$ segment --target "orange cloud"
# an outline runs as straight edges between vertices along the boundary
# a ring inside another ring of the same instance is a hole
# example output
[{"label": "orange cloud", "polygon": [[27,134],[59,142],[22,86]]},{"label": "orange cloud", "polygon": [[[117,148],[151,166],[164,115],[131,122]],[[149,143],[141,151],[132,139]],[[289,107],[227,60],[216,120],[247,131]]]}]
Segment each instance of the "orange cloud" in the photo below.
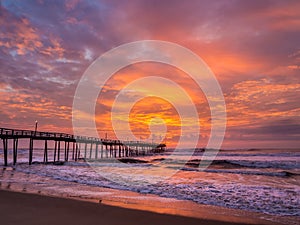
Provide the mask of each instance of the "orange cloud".
[{"label": "orange cloud", "polygon": [[[20,90],[14,89],[8,86],[1,84],[0,87],[0,106],[2,110],[1,112],[2,126],[21,128],[26,128],[31,129],[31,124],[37,119],[45,122],[41,122],[39,127],[43,130],[50,131],[52,127],[56,127],[62,124],[62,127],[60,127],[60,131],[68,132],[72,132],[69,126],[64,128],[64,124],[68,123],[71,119],[71,108],[63,105],[58,105],[58,103],[49,99],[45,97],[31,94]],[[49,126],[49,122],[53,122],[53,126]]]},{"label": "orange cloud", "polygon": [[254,125],[260,123],[266,120],[278,119],[279,118],[286,119],[291,118],[299,120],[300,111],[298,99],[300,92],[300,84],[275,84],[266,79],[246,81],[234,85],[230,93],[226,96],[228,119],[228,126],[233,126]]},{"label": "orange cloud", "polygon": [[[16,50],[19,55],[23,55],[28,51],[33,51],[43,46],[43,45],[39,37],[39,36],[34,27],[32,27],[28,19],[24,18],[22,18],[18,21],[11,21],[10,27],[13,28],[13,31],[1,32],[0,37],[0,39],[7,40],[4,42],[5,41],[0,42],[0,46],[3,46],[7,48],[16,48]],[[3,26],[7,26],[7,24],[2,24]],[[1,22],[4,23],[5,21]],[[7,29],[10,30],[12,29]]]},{"label": "orange cloud", "polygon": [[[0,21],[2,27],[7,27],[6,32],[0,32],[0,47],[4,47],[8,50],[15,50],[18,55],[24,55],[29,52],[40,52],[47,55],[52,55],[52,54],[57,56],[62,57],[65,50],[62,48],[60,43],[57,38],[50,36],[49,41],[49,45],[45,45],[43,42],[40,31],[35,27],[31,23],[27,18],[23,17],[19,19],[10,20],[9,25],[8,22],[4,20]],[[11,15],[7,15],[8,17]]]},{"label": "orange cloud", "polygon": [[281,6],[276,7],[272,7],[268,10],[262,13],[261,14],[260,16],[265,18],[267,17],[270,22],[270,25],[271,29],[277,30],[288,31],[293,31],[291,30],[297,31],[299,30],[300,22],[299,9],[300,11],[300,4],[297,0],[293,2],[289,2],[289,4],[279,5]]},{"label": "orange cloud", "polygon": [[53,37],[49,39],[50,43],[50,45],[48,47],[42,48],[40,50],[41,53],[48,55],[54,55],[59,57],[63,57],[65,50],[61,45],[58,39],[54,37]]},{"label": "orange cloud", "polygon": [[[188,95],[192,100],[198,112],[198,118],[200,122],[202,139],[201,142],[202,144],[206,142],[210,132],[210,111],[206,99],[201,90],[193,80],[186,74],[180,70],[171,66],[158,63],[152,63],[139,63],[125,68],[119,71],[108,80],[99,96],[98,101],[99,107],[96,107],[96,120],[98,129],[101,137],[108,132],[111,137],[115,137],[111,122],[111,116],[112,106],[119,92],[125,88],[128,84],[137,79],[149,76],[154,76],[163,77],[177,83],[181,87],[186,91]],[[144,86],[138,88],[126,93],[128,101],[118,105],[118,111],[130,107],[131,97],[138,95],[144,88],[149,89],[156,90],[156,96],[143,98],[134,105],[130,112],[129,119],[132,131],[138,136],[144,139],[149,138],[149,125],[152,118],[163,118],[167,127],[167,133],[165,141],[171,146],[175,146],[180,136],[180,131],[182,125],[177,112],[171,104],[179,105],[186,108],[187,112],[190,106],[183,100],[182,96],[178,95],[178,91],[168,86],[161,81],[157,81],[157,83],[144,83]],[[185,118],[184,124],[190,127],[189,135],[195,134],[195,129],[199,129],[197,122],[193,117],[189,118]],[[173,96],[175,102],[168,102],[160,98],[161,89],[167,90],[170,96]],[[125,121],[127,117],[117,119]],[[120,131],[125,128],[119,127]]]},{"label": "orange cloud", "polygon": [[[136,137],[140,137],[143,139],[148,139],[161,137],[165,137],[163,142],[167,142],[169,146],[176,146],[177,143],[171,138],[180,136],[181,128],[181,122],[178,113],[172,105],[168,102],[160,98],[154,97],[146,97],[136,103],[130,112],[129,119],[130,126],[133,133]],[[155,129],[155,127],[159,128],[163,124],[153,122],[156,118],[160,118],[163,122],[167,128],[167,132],[163,134],[163,130]],[[150,135],[152,130],[154,130],[153,136],[151,138]]]}]

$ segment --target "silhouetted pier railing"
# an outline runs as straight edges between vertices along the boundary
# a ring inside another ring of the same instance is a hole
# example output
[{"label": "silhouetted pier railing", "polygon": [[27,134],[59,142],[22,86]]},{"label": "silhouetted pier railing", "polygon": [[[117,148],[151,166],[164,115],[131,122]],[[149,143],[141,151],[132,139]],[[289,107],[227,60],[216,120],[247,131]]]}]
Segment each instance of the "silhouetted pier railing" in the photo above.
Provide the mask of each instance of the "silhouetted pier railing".
[{"label": "silhouetted pier railing", "polygon": [[64,155],[63,161],[68,161],[70,156],[74,161],[77,161],[82,153],[84,159],[95,160],[103,158],[117,158],[150,154],[159,153],[165,150],[166,146],[165,144],[151,143],[139,141],[124,141],[109,139],[104,139],[82,136],[75,136],[70,134],[51,132],[45,132],[29,130],[20,130],[16,129],[0,128],[0,138],[3,142],[3,149],[4,165],[8,166],[8,140],[12,139],[13,161],[14,166],[17,162],[18,150],[18,145],[19,139],[29,139],[29,154],[28,161],[30,165],[32,162],[34,151],[34,140],[40,140],[44,142],[43,162],[47,163],[49,162],[48,151],[50,151],[48,144],[49,141],[54,141],[54,147],[53,162],[59,162],[62,149],[64,152],[63,157]]}]

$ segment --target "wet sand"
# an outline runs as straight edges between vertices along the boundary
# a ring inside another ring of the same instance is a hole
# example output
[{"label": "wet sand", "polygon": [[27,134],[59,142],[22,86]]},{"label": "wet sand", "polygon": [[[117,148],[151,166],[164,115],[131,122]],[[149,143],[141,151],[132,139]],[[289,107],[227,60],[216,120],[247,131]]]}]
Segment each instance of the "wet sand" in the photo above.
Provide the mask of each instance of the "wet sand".
[{"label": "wet sand", "polygon": [[[5,198],[1,196],[10,191],[8,194],[11,195],[11,191],[26,194],[31,194],[31,201],[35,201],[36,197],[33,197],[37,194],[40,198],[50,196],[61,200],[58,202],[68,199],[93,203],[99,206],[99,199],[102,207],[106,205],[115,207],[116,209],[123,208],[131,209],[131,212],[136,212],[147,211],[153,214],[164,214],[178,216],[184,218],[197,218],[197,221],[212,221],[216,224],[264,224],[266,225],[273,224],[275,220],[278,224],[297,224],[294,218],[272,216],[265,214],[246,211],[217,206],[198,204],[192,201],[161,197],[151,194],[146,194],[123,190],[112,189],[108,188],[91,186],[65,181],[57,180],[47,177],[40,177],[34,174],[24,174],[23,172],[17,171],[11,168],[5,168],[0,175],[0,190],[2,189],[0,199],[1,207],[9,207],[8,213],[15,212],[12,205],[20,202],[17,197],[12,197],[13,201],[8,203],[3,203]],[[21,209],[17,211],[15,218],[19,218],[18,213],[25,210]],[[29,200],[23,203],[29,204]],[[0,211],[0,217],[2,214],[3,211]],[[159,223],[155,219],[154,223]],[[53,211],[50,207],[49,212]],[[104,213],[99,212],[100,216]],[[11,222],[7,224],[15,224]],[[61,221],[61,218],[56,219]],[[91,215],[86,215],[86,217]]]},{"label": "wet sand", "polygon": [[[206,224],[211,225],[248,224],[250,223],[236,223],[217,220],[211,220],[187,217],[174,215],[164,214],[118,207],[97,203],[87,202],[75,200],[44,196],[33,194],[27,194],[0,190],[0,206],[1,224],[7,224],[12,225],[16,224],[29,225],[38,225],[42,224],[45,225],[49,224],[62,225],[70,224],[74,225],[79,224],[97,224],[114,225],[154,224],[158,225],[162,224],[166,225],[167,224],[177,225],[182,224]],[[256,224],[260,224],[259,219]]]}]

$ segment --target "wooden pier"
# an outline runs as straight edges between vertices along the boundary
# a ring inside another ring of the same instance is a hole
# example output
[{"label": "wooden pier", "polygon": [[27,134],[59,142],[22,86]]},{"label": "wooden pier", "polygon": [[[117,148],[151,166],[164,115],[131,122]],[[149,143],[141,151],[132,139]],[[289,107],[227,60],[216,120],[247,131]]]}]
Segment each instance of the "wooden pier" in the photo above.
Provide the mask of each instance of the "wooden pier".
[{"label": "wooden pier", "polygon": [[[104,139],[82,136],[76,136],[64,133],[48,132],[44,132],[28,130],[20,130],[16,129],[0,128],[0,138],[3,142],[3,149],[4,165],[8,166],[8,158],[9,140],[12,140],[13,165],[17,164],[18,150],[18,144],[20,139],[25,139],[29,140],[29,149],[28,162],[31,166],[34,152],[34,141],[37,140],[44,141],[43,160],[44,163],[52,162],[54,163],[64,161],[69,161],[69,157],[76,162],[83,154],[83,158],[87,160],[96,160],[104,158],[116,158],[127,157],[150,154],[159,153],[164,151],[167,145],[163,144],[158,144],[139,141],[124,141],[108,139]],[[48,146],[50,141],[54,142],[54,148],[53,161],[49,160],[48,153],[50,150]],[[64,150],[63,159],[60,158],[61,154]]]}]

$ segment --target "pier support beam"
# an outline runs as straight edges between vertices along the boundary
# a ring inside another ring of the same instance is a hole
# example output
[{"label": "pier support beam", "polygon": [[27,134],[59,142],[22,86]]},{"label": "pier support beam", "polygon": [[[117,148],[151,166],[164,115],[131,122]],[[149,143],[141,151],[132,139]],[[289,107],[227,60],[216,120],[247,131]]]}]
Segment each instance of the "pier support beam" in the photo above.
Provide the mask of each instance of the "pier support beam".
[{"label": "pier support beam", "polygon": [[85,144],[85,148],[84,151],[85,149],[84,154],[84,158],[88,157],[87,156],[87,141]]},{"label": "pier support beam", "polygon": [[58,141],[58,145],[57,154],[57,160],[59,163],[60,159],[60,141]]},{"label": "pier support beam", "polygon": [[14,138],[13,141],[13,165],[15,165],[17,161],[17,157],[18,143],[18,138]]},{"label": "pier support beam", "polygon": [[54,162],[56,161],[57,147],[57,141],[55,141],[54,155],[53,163]]},{"label": "pier support beam", "polygon": [[30,138],[29,149],[29,165],[33,164],[32,163],[33,155],[33,140],[34,139]]},{"label": "pier support beam", "polygon": [[93,143],[92,141],[90,144],[90,150],[89,159],[93,158],[92,157]]},{"label": "pier support beam", "polygon": [[106,143],[105,148],[105,153],[107,159],[108,157],[108,145]]},{"label": "pier support beam", "polygon": [[7,160],[8,154],[8,145],[7,147],[8,143],[8,140],[4,138],[3,140],[3,144],[4,158],[4,166],[7,166],[8,164],[8,158]]},{"label": "pier support beam", "polygon": [[44,156],[43,161],[44,163],[48,163],[48,151],[47,140],[45,140],[44,149]]},{"label": "pier support beam", "polygon": [[78,158],[78,144],[79,143],[75,142],[75,156],[74,157],[76,158],[74,158],[76,162]]},{"label": "pier support beam", "polygon": [[79,143],[79,146],[77,159],[81,158],[80,157],[81,151],[81,143]]},{"label": "pier support beam", "polygon": [[65,141],[64,146],[64,160],[67,161],[67,141]]},{"label": "pier support beam", "polygon": [[73,142],[72,153],[72,160],[74,160],[74,154],[75,146],[76,142]]},{"label": "pier support beam", "polygon": [[95,159],[98,159],[98,143],[96,143],[95,155]]}]

